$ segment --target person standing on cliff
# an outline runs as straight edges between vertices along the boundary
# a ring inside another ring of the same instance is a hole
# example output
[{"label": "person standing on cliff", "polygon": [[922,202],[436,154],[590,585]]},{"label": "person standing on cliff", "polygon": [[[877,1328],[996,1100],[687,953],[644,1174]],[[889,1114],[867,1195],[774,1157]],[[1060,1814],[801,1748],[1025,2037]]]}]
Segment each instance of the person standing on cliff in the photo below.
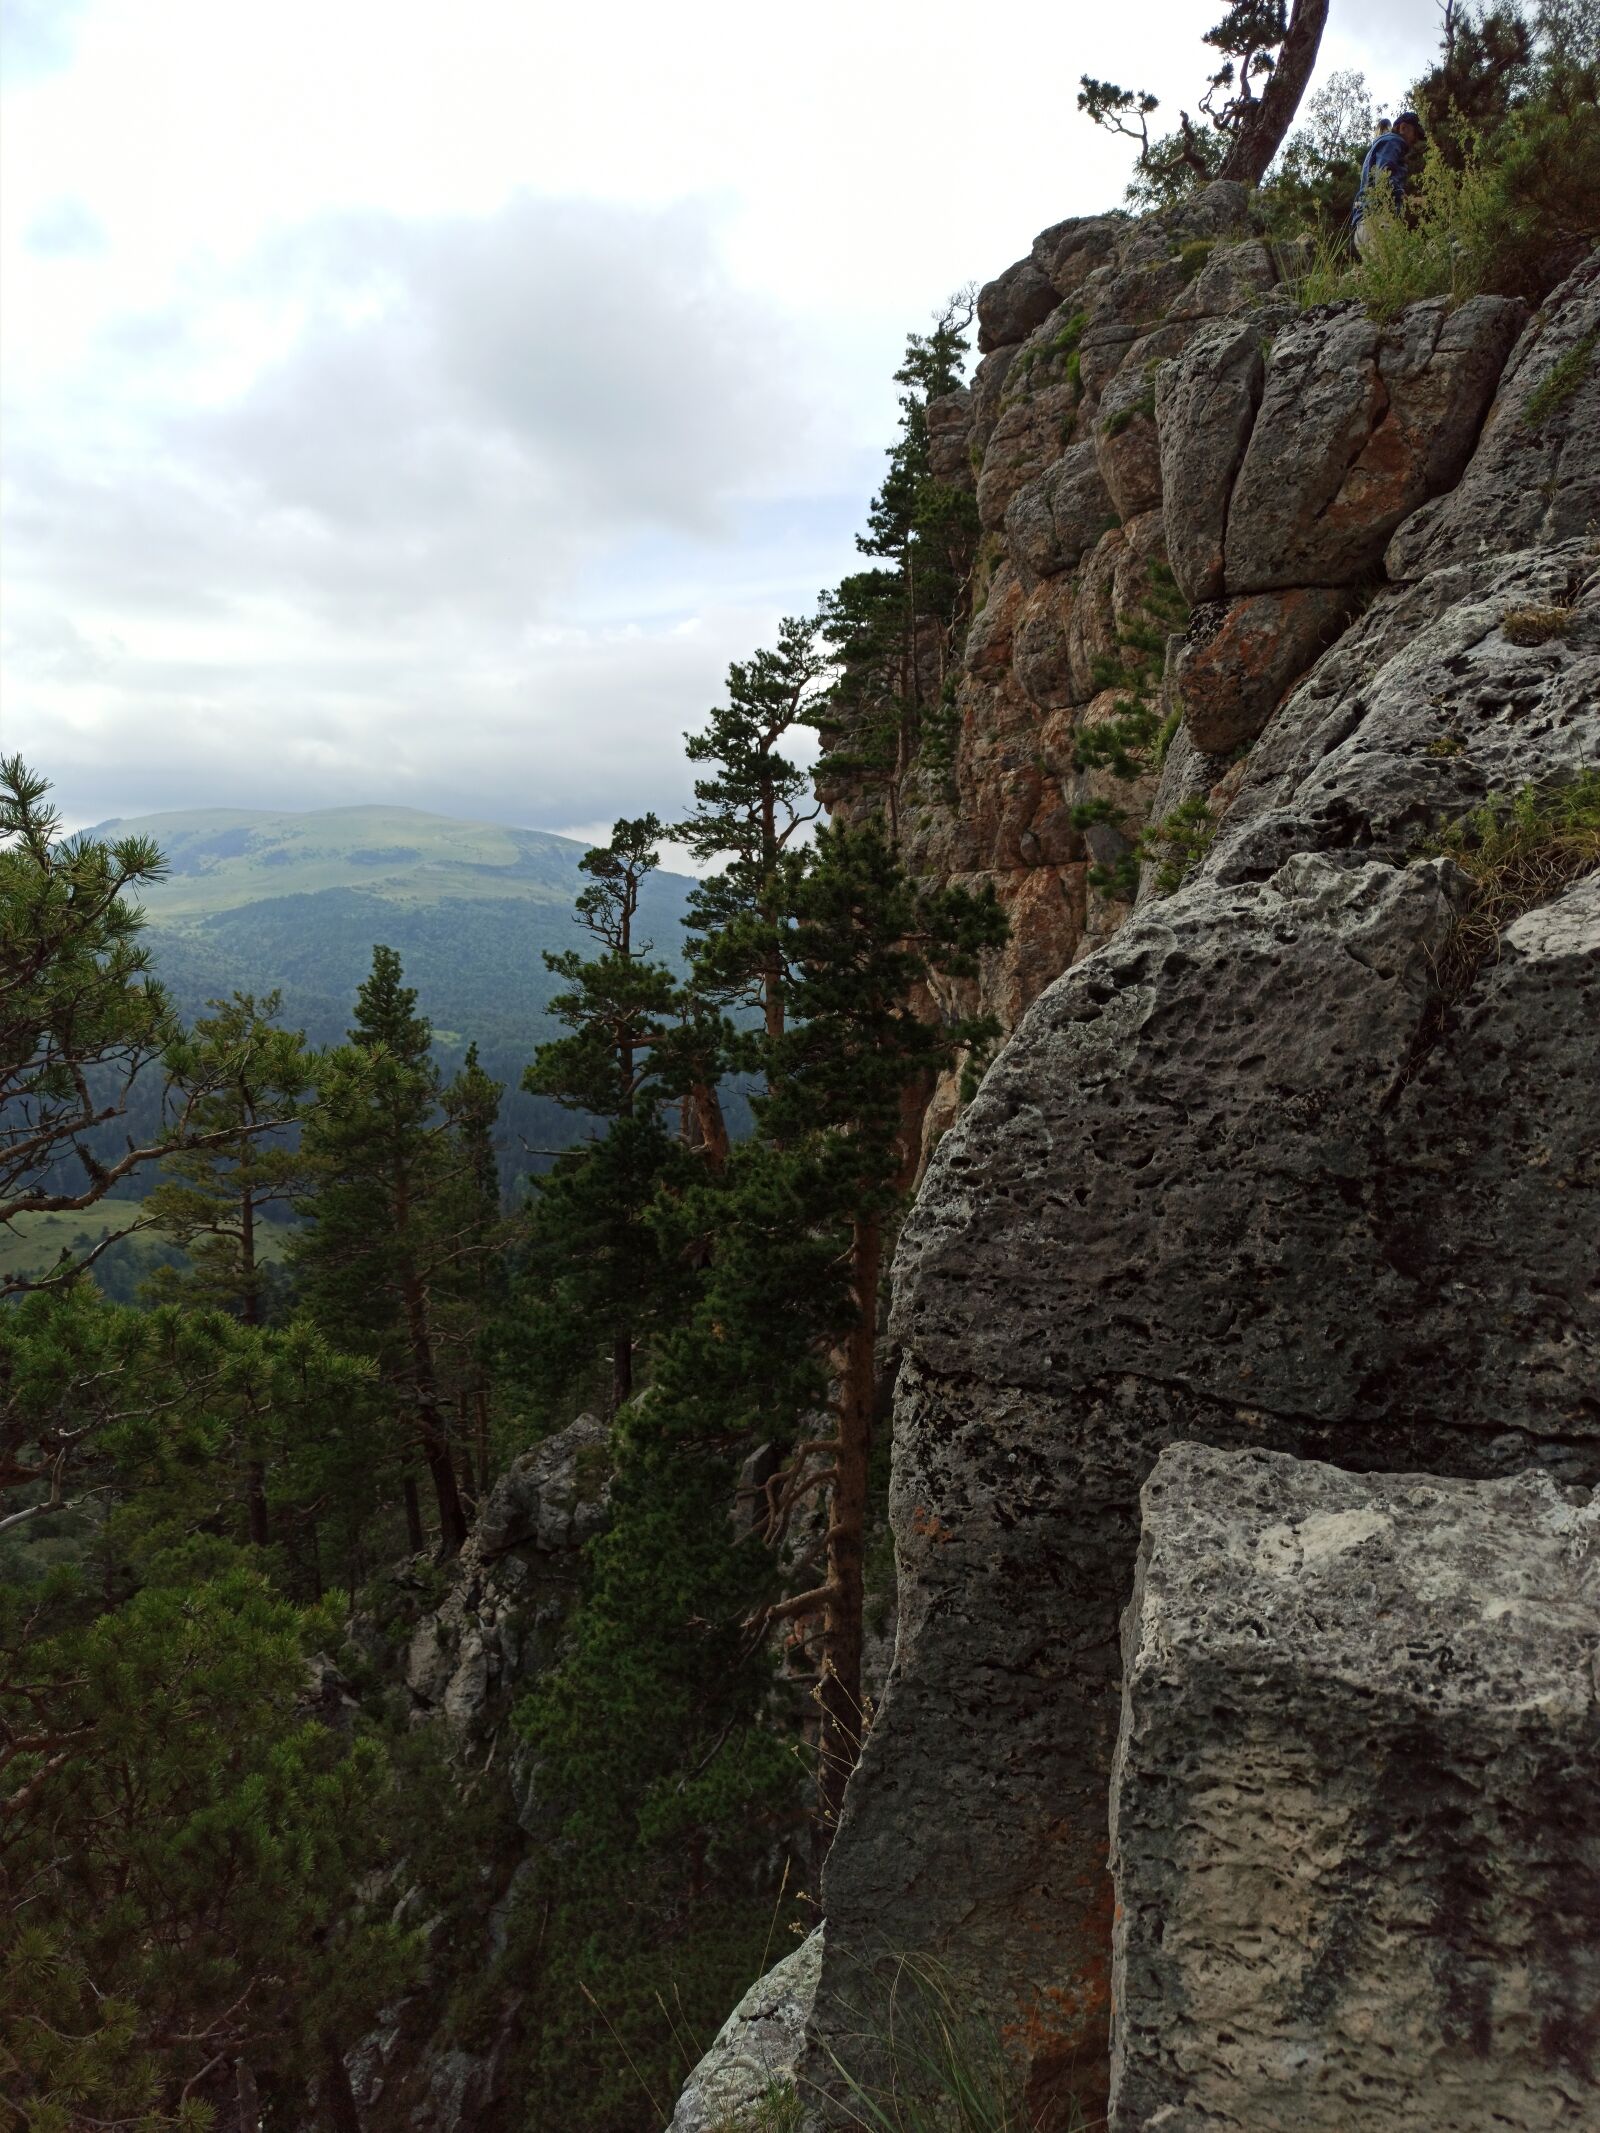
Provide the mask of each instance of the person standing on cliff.
[{"label": "person standing on cliff", "polygon": [[1383,181],[1387,177],[1395,210],[1402,211],[1406,192],[1406,163],[1410,150],[1424,138],[1421,123],[1415,111],[1402,112],[1392,128],[1380,132],[1365,156],[1352,215],[1353,237],[1358,254],[1364,252],[1370,235],[1364,212],[1370,200],[1378,195]]}]

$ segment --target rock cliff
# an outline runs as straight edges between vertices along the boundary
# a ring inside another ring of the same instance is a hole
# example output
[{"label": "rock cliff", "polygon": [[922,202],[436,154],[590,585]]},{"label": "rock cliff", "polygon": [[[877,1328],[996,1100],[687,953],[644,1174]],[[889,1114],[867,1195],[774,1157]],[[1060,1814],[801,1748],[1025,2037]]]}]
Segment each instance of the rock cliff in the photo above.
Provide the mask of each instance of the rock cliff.
[{"label": "rock cliff", "polygon": [[[936,1955],[1012,2040],[1039,2110],[1105,2106],[1112,1931],[1108,1792],[1123,1695],[1120,1624],[1139,1548],[1141,1487],[1172,1444],[1295,1455],[1355,1473],[1600,1480],[1600,878],[1569,867],[1489,907],[1437,835],[1496,795],[1556,791],[1600,764],[1600,255],[1530,316],[1513,300],[1418,304],[1381,326],[1353,307],[1298,312],[1237,188],[1215,186],[1163,216],[1059,224],[979,298],[983,357],[970,390],[939,405],[936,434],[951,469],[966,459],[986,533],[951,766],[906,779],[899,823],[914,866],[943,879],[993,881],[1014,928],[978,988],[1013,1033],[967,1112],[939,1142],[899,1248],[893,1319],[899,1358],[892,1509],[901,1579],[897,1659],[826,1869],[827,1934],[804,2077],[826,2090],[858,2043],[874,1980],[907,1954]],[[1600,2108],[1600,2056],[1579,2057],[1575,2091]],[[930,1144],[954,1114],[949,1090],[932,1109]]]}]

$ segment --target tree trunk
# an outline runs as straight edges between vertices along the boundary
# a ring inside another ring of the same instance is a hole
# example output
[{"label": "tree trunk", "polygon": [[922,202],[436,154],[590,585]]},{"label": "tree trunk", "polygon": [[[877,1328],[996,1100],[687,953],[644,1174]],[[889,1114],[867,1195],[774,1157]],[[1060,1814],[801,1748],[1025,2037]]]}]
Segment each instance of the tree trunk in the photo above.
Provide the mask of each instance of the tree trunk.
[{"label": "tree trunk", "polygon": [[421,1284],[414,1274],[406,1276],[403,1287],[420,1444],[434,1489],[440,1522],[440,1554],[452,1558],[466,1541],[467,1527],[450,1450],[447,1427],[439,1404],[425,1299]]},{"label": "tree trunk", "polygon": [[489,1488],[489,1453],[490,1427],[489,1394],[487,1382],[480,1372],[475,1382],[475,1441],[477,1489],[480,1500],[488,1495]]},{"label": "tree trunk", "polygon": [[727,1163],[730,1143],[718,1092],[714,1084],[697,1081],[690,1089],[688,1101],[694,1138],[689,1145],[703,1153],[709,1169],[719,1175]]},{"label": "tree trunk", "polygon": [[324,2117],[332,2133],[363,2133],[362,2123],[341,2051],[336,2040],[330,2035],[324,2039],[321,2097]]},{"label": "tree trunk", "polygon": [[408,1474],[403,1479],[403,1497],[407,1523],[408,1545],[412,1555],[421,1554],[427,1545],[420,1510],[419,1496],[415,1479]]},{"label": "tree trunk", "polygon": [[246,1488],[249,1540],[251,1545],[263,1548],[269,1545],[269,1528],[264,1461],[252,1459],[246,1463]]},{"label": "tree trunk", "polygon": [[624,1333],[617,1335],[613,1343],[613,1374],[611,1411],[614,1416],[631,1396],[633,1381],[633,1361],[634,1345],[630,1334]]},{"label": "tree trunk", "polygon": [[861,1673],[862,1648],[864,1543],[868,1495],[868,1471],[876,1390],[875,1371],[877,1303],[882,1242],[879,1218],[865,1215],[854,1222],[852,1250],[858,1317],[847,1339],[840,1391],[839,1436],[827,1539],[827,1600],[823,1624],[819,1746],[819,1833],[822,1850],[832,1842],[847,1782],[859,1756],[863,1724]]},{"label": "tree trunk", "polygon": [[[251,1191],[245,1190],[240,1197],[240,1239],[241,1319],[246,1326],[255,1327],[261,1323],[261,1315],[255,1237],[255,1203]],[[246,1464],[246,1492],[249,1540],[251,1545],[264,1548],[269,1540],[264,1461],[252,1457]]]},{"label": "tree trunk", "polygon": [[1313,71],[1328,13],[1328,0],[1295,0],[1292,16],[1273,73],[1258,104],[1233,139],[1218,177],[1252,186],[1258,185],[1290,128]]}]

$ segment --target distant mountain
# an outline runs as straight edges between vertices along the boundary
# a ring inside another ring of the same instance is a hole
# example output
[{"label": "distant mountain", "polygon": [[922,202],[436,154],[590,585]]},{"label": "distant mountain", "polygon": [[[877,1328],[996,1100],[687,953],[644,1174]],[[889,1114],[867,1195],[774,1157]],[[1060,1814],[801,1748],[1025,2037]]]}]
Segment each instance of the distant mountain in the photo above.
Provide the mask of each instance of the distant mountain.
[{"label": "distant mountain", "polygon": [[[157,971],[187,1019],[230,990],[283,991],[283,1019],[320,1045],[342,1038],[376,942],[396,949],[434,1027],[441,1062],[448,1072],[475,1039],[486,1067],[507,1085],[503,1166],[508,1178],[530,1166],[523,1147],[559,1148],[583,1131],[581,1120],[516,1092],[520,1076],[536,1045],[556,1031],[547,1011],[555,987],[542,954],[582,945],[586,938],[572,916],[584,844],[544,832],[459,820],[405,808],[364,806],[291,813],[244,810],[200,810],[114,820],[96,826],[94,836],[144,834],[156,840],[169,863],[167,877],[140,890]],[[690,878],[659,871],[644,886],[644,934],[663,958],[677,963]]]}]

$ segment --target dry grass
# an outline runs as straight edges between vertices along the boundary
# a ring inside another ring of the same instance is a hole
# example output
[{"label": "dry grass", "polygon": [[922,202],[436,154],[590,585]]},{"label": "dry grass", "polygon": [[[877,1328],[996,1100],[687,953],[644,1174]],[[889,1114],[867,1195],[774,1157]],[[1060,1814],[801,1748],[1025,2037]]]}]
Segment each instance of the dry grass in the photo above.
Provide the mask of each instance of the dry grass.
[{"label": "dry grass", "polygon": [[[902,1958],[889,1991],[887,2015],[864,2040],[883,2071],[881,2080],[863,2081],[830,2052],[836,2076],[834,2107],[849,2113],[844,2123],[862,2133],[1041,2133],[1041,2126],[1025,2101],[1021,2076],[996,2027],[971,2012],[968,1995],[942,1966],[928,1958]],[[1049,2123],[1056,2133],[1088,2133],[1104,2124],[1069,2105],[1054,2107]]]},{"label": "dry grass", "polygon": [[1573,612],[1569,606],[1541,605],[1508,610],[1501,619],[1502,632],[1510,642],[1520,647],[1534,647],[1568,635],[1572,624]]}]

